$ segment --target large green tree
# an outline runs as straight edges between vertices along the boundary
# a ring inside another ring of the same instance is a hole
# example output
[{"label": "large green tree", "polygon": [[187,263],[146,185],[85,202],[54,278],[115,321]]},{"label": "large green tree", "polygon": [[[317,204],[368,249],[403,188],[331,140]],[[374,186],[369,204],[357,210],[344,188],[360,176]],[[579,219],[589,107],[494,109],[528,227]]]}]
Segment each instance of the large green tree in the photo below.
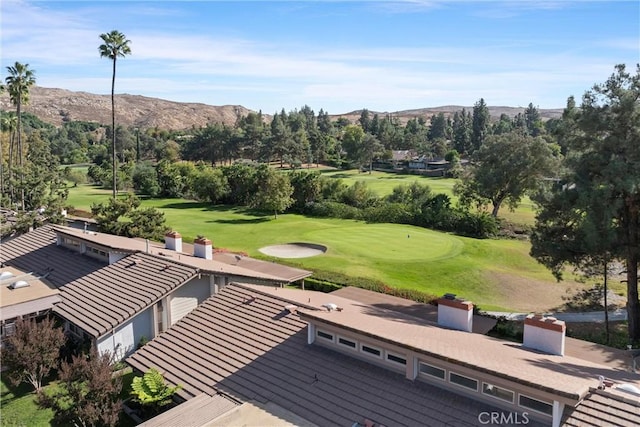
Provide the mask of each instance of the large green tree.
[{"label": "large green tree", "polygon": [[[571,97],[560,128],[563,147],[567,152],[567,172],[563,181],[547,199],[538,215],[532,250],[533,255],[554,271],[560,272],[565,263],[579,266],[585,256],[603,256],[609,253],[624,260],[626,269],[628,329],[630,341],[640,341],[640,304],[638,298],[638,264],[640,260],[640,65],[636,66],[636,75],[627,72],[625,65],[618,65],[615,72],[605,83],[596,85],[584,94],[580,109],[576,108]],[[600,244],[587,246],[588,254],[578,256],[571,251],[572,240],[590,242],[585,238],[576,239],[572,236],[583,228],[581,224],[589,218],[591,212],[598,211],[603,206],[607,206],[598,219],[591,221],[591,227],[597,230],[596,236],[589,238],[601,240]],[[570,199],[572,203],[562,203],[562,199]]]},{"label": "large green tree", "polygon": [[[21,182],[24,178],[22,171],[23,167],[22,126],[22,105],[28,103],[29,99],[30,89],[35,83],[35,72],[29,68],[29,64],[22,64],[16,61],[13,66],[8,66],[7,70],[10,75],[5,78],[6,85],[11,101],[16,108],[17,124],[17,132],[18,160],[21,171]],[[21,209],[24,210],[24,191],[21,194]]]},{"label": "large green tree", "polygon": [[112,74],[111,95],[112,117],[112,169],[113,191],[113,198],[115,198],[117,193],[117,181],[116,136],[115,113],[115,88],[116,66],[117,58],[131,54],[130,42],[123,33],[115,30],[99,35],[103,42],[99,47],[100,56],[112,60]]},{"label": "large green tree", "polygon": [[474,104],[472,118],[472,132],[471,141],[472,145],[471,150],[478,151],[483,144],[488,133],[490,124],[490,112],[483,98]]},{"label": "large green tree", "polygon": [[293,189],[288,175],[276,171],[270,168],[265,165],[261,165],[256,172],[256,178],[257,188],[255,188],[255,193],[250,203],[251,207],[261,210],[273,212],[276,219],[278,212],[282,212],[289,208],[293,203]]},{"label": "large green tree", "polygon": [[507,203],[511,208],[515,208],[526,193],[535,190],[543,179],[552,175],[557,164],[555,155],[558,151],[553,145],[538,137],[534,138],[521,132],[514,131],[506,134],[489,136],[473,157],[473,164],[462,179],[455,185],[454,190],[463,205],[475,204],[482,207],[489,202],[492,206],[492,216],[496,218],[503,203]]}]

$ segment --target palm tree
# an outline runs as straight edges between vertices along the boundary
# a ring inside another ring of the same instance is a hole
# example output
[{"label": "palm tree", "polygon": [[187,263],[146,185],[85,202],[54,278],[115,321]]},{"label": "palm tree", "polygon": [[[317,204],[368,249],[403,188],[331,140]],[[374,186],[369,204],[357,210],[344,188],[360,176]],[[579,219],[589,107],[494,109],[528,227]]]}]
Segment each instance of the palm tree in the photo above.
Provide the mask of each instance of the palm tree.
[{"label": "palm tree", "polygon": [[112,154],[113,196],[114,199],[117,193],[116,180],[117,169],[116,164],[116,139],[115,116],[115,99],[114,94],[116,70],[116,61],[118,57],[124,57],[130,54],[131,50],[129,46],[130,40],[126,39],[126,35],[116,30],[114,30],[109,33],[99,35],[104,43],[99,46],[100,56],[111,59],[113,63],[111,95],[112,113]]},{"label": "palm tree", "polygon": [[16,106],[17,124],[17,139],[19,163],[21,171],[21,209],[24,210],[24,189],[22,184],[24,180],[23,163],[23,151],[21,133],[21,108],[23,104],[27,104],[29,100],[29,93],[30,89],[35,83],[35,72],[29,69],[29,65],[17,62],[12,66],[8,66],[7,69],[9,76],[5,78],[6,88],[9,93],[11,102]]},{"label": "palm tree", "polygon": [[[10,189],[9,194],[10,206],[13,204],[13,194],[12,181],[13,177],[12,170],[12,161],[14,149],[15,136],[17,124],[17,117],[13,112],[2,115],[1,124],[2,131],[7,131],[7,139],[9,143],[9,154],[8,171],[9,185]],[[3,197],[5,188],[4,183],[4,154],[2,142],[3,139],[0,139],[0,199]]]}]

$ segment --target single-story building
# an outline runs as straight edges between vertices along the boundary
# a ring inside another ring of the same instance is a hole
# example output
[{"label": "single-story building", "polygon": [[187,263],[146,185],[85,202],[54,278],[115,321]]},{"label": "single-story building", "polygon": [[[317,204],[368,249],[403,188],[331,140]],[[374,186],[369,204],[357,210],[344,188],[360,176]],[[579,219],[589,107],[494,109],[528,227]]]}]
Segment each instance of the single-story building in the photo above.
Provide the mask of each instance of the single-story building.
[{"label": "single-story building", "polygon": [[169,233],[164,244],[59,226],[45,226],[2,243],[0,257],[3,267],[10,267],[30,272],[38,277],[45,277],[59,294],[59,302],[52,306],[52,312],[64,320],[67,332],[77,339],[89,339],[102,351],[108,351],[120,358],[134,351],[138,344],[153,338],[174,324],[201,303],[233,281],[240,280],[262,285],[278,286],[304,280],[311,272],[243,256],[230,254],[214,254],[211,241],[205,238],[196,241],[191,252],[183,251],[181,236],[176,232]]},{"label": "single-story building", "polygon": [[[628,426],[640,424],[640,395],[627,392],[640,386],[638,374],[565,354],[564,323],[554,319],[532,316],[526,321],[524,343],[516,343],[473,333],[473,304],[450,296],[439,300],[436,323],[408,314],[407,306],[398,311],[387,305],[367,303],[333,294],[234,283],[210,298],[178,323],[130,356],[126,361],[140,372],[156,367],[171,384],[183,386],[178,396],[187,402],[144,424],[148,426],[168,426],[180,419],[185,426],[249,425],[438,426],[477,426],[497,419],[506,425],[579,425],[582,421],[602,419]],[[604,400],[610,402],[596,413],[591,408]],[[600,378],[615,379],[606,387]]]}]

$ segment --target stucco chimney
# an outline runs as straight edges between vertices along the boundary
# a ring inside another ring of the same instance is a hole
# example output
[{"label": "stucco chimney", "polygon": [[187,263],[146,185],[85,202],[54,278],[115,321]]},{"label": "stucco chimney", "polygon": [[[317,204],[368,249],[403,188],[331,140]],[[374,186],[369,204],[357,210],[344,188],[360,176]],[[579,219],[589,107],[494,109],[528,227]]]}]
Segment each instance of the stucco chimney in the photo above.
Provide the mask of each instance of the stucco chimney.
[{"label": "stucco chimney", "polygon": [[462,300],[457,298],[452,294],[444,294],[446,295],[437,300],[438,308],[438,324],[445,327],[470,332],[472,332],[473,312],[473,304],[469,301]]},{"label": "stucco chimney", "polygon": [[565,340],[566,327],[565,322],[552,317],[545,317],[541,315],[529,315],[525,320],[524,325],[523,346],[552,354],[564,356]]},{"label": "stucco chimney", "polygon": [[197,257],[206,259],[211,260],[213,253],[212,246],[212,242],[208,239],[204,237],[200,236],[194,241],[194,256]]},{"label": "stucco chimney", "polygon": [[178,252],[182,252],[182,236],[176,231],[170,231],[165,234],[165,248],[171,250]]}]

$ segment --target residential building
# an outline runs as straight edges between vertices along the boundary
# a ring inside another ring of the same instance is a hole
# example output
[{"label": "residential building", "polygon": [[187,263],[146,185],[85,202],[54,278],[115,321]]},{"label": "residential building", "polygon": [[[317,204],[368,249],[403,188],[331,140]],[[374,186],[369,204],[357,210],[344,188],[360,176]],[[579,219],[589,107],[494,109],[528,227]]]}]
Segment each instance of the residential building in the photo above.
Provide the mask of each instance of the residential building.
[{"label": "residential building", "polygon": [[[179,418],[185,426],[248,425],[280,425],[475,426],[497,421],[504,425],[578,425],[582,422],[599,418],[629,426],[640,424],[640,393],[638,374],[565,354],[564,324],[554,319],[532,316],[527,322],[524,344],[501,340],[473,332],[473,304],[449,296],[439,301],[436,323],[407,313],[421,311],[418,303],[410,309],[404,305],[368,303],[332,294],[233,283],[212,297],[168,330],[130,356],[126,361],[141,373],[152,367],[159,369],[170,383],[183,385],[179,397],[187,402],[148,422],[145,426],[169,426]],[[608,378],[610,388],[600,383],[600,375]],[[276,424],[268,423],[274,416],[281,420]]]},{"label": "residential building", "polygon": [[46,280],[60,300],[49,306],[53,313],[65,321],[65,329],[72,337],[93,341],[100,351],[107,351],[121,358],[135,350],[137,345],[158,335],[232,281],[240,280],[263,285],[278,286],[304,280],[311,272],[230,253],[215,253],[210,240],[203,238],[194,242],[193,252],[183,251],[182,238],[177,232],[168,233],[164,244],[59,226],[45,226],[2,243],[0,257],[3,272],[15,269]]}]

